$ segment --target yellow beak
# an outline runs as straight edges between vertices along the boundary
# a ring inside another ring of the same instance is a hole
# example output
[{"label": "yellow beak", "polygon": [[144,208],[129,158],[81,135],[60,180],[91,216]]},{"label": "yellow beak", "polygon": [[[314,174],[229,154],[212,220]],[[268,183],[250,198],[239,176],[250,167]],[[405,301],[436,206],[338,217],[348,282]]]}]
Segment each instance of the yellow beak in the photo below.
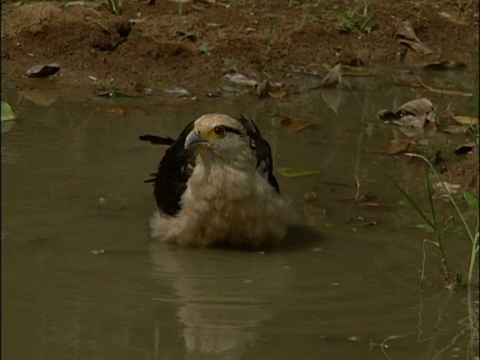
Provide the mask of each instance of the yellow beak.
[{"label": "yellow beak", "polygon": [[198,145],[209,143],[209,141],[204,138],[194,129],[187,135],[184,146],[185,149],[188,149]]}]

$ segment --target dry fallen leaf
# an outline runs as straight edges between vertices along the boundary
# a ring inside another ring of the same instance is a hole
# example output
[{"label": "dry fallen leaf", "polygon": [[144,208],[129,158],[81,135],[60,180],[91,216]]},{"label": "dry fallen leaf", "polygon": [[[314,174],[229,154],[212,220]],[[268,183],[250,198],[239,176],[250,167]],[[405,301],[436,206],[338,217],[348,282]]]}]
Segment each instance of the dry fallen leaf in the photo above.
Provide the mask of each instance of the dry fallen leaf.
[{"label": "dry fallen leaf", "polygon": [[478,122],[478,118],[474,117],[466,116],[453,116],[453,117],[457,122],[461,124],[470,126],[474,125],[478,125],[479,121]]},{"label": "dry fallen leaf", "polygon": [[225,75],[222,78],[233,83],[241,85],[251,86],[253,87],[257,85],[258,83],[256,80],[250,79],[245,76],[245,75],[237,73],[233,73],[233,74],[230,73]]},{"label": "dry fallen leaf", "polygon": [[396,34],[399,38],[399,42],[404,45],[416,52],[423,55],[429,55],[433,52],[429,48],[424,45],[417,36],[412,26],[408,20],[404,20],[398,25]]},{"label": "dry fallen leaf", "polygon": [[164,93],[178,97],[190,97],[191,95],[191,93],[187,90],[183,88],[179,87],[173,87],[169,88],[163,89]]},{"label": "dry fallen leaf", "polygon": [[425,123],[425,119],[424,116],[420,116],[406,115],[397,120],[394,120],[393,123],[399,126],[405,127],[422,128],[423,128]]},{"label": "dry fallen leaf", "polygon": [[6,102],[2,100],[1,103],[1,121],[8,121],[15,120],[16,118],[15,114],[11,106]]},{"label": "dry fallen leaf", "polygon": [[280,123],[282,130],[290,132],[294,132],[299,131],[315,125],[312,122],[305,120],[297,118],[286,117]]},{"label": "dry fallen leaf", "polygon": [[378,111],[377,116],[378,116],[380,120],[386,121],[395,120],[400,118],[400,116],[391,110],[387,109],[383,109]]},{"label": "dry fallen leaf", "polygon": [[115,115],[120,116],[124,115],[125,111],[125,109],[123,106],[119,105],[117,106],[105,106],[101,108],[101,112],[106,115]]},{"label": "dry fallen leaf", "polygon": [[318,71],[308,69],[302,66],[297,66],[299,67],[292,67],[292,73],[298,74],[300,75],[316,77],[320,77],[320,75],[318,72]]},{"label": "dry fallen leaf", "polygon": [[408,20],[405,20],[400,23],[397,28],[397,33],[396,31],[397,36],[403,39],[409,40],[411,41],[420,42],[420,40],[417,36],[412,26]]},{"label": "dry fallen leaf", "polygon": [[316,170],[303,169],[299,168],[300,169],[293,168],[289,168],[285,167],[283,168],[279,168],[278,170],[281,175],[285,177],[298,177],[303,176],[316,175],[320,173],[320,171]]},{"label": "dry fallen leaf", "polygon": [[336,87],[341,81],[341,74],[340,72],[341,68],[341,64],[337,64],[336,66],[331,69],[323,79],[321,83],[322,88],[323,87]]},{"label": "dry fallen leaf", "polygon": [[470,143],[463,144],[459,146],[455,149],[455,154],[458,155],[463,155],[467,154],[471,152],[475,149],[476,145],[474,142],[468,142]]},{"label": "dry fallen leaf", "polygon": [[315,215],[319,214],[324,215],[326,214],[326,207],[320,203],[318,195],[315,191],[308,191],[308,192],[304,194],[304,197],[305,203],[303,207],[304,212],[308,215]]},{"label": "dry fallen leaf", "polygon": [[280,89],[276,89],[278,90],[274,90],[268,91],[268,95],[273,98],[278,99],[280,99],[286,96],[288,92],[286,90]]},{"label": "dry fallen leaf", "polygon": [[444,70],[461,69],[465,69],[468,67],[463,63],[462,63],[454,61],[444,60],[445,61],[435,62],[428,64],[423,67],[426,70]]},{"label": "dry fallen leaf", "polygon": [[397,114],[401,116],[408,115],[422,115],[431,112],[434,108],[432,103],[429,99],[425,98],[421,98],[407,102],[400,106],[395,112]]},{"label": "dry fallen leaf", "polygon": [[400,106],[395,112],[387,110],[379,110],[378,116],[383,120],[389,120],[396,117],[398,118],[392,122],[395,124],[402,127],[419,128],[425,128],[436,129],[437,119],[435,112],[433,110],[433,105],[430,100],[424,98],[410,101]]},{"label": "dry fallen leaf", "polygon": [[52,64],[48,64],[36,65],[32,67],[25,72],[25,76],[30,77],[37,77],[35,78],[46,77],[52,75],[59,71],[61,67],[59,64],[55,63],[50,63]]},{"label": "dry fallen leaf", "polygon": [[432,51],[427,47],[421,43],[413,41],[402,39],[401,38],[400,43],[406,46],[410,49],[419,54],[424,55],[428,55],[432,54]]},{"label": "dry fallen leaf", "polygon": [[263,80],[257,85],[254,91],[254,95],[259,98],[263,98],[267,96],[270,90],[271,86],[268,80]]},{"label": "dry fallen leaf", "polygon": [[375,69],[362,67],[358,66],[353,66],[343,65],[342,68],[342,75],[347,76],[357,76],[362,77],[371,76],[375,76],[379,74],[379,71]]},{"label": "dry fallen leaf", "polygon": [[458,184],[454,184],[446,182],[438,182],[434,184],[433,183],[432,187],[438,194],[443,195],[452,194],[456,194],[459,189],[460,189],[460,185]]},{"label": "dry fallen leaf", "polygon": [[387,211],[391,209],[390,205],[374,202],[359,202],[355,204],[357,205],[357,206],[364,209],[380,211]]},{"label": "dry fallen leaf", "polygon": [[390,142],[388,153],[392,155],[400,154],[406,152],[410,150],[411,146],[415,144],[415,141],[408,139],[395,139]]},{"label": "dry fallen leaf", "polygon": [[438,14],[438,15],[446,19],[451,22],[456,24],[465,25],[465,22],[459,19],[444,11],[439,13]]},{"label": "dry fallen leaf", "polygon": [[441,128],[441,132],[452,134],[465,134],[467,133],[467,129],[465,126],[461,126],[452,125],[444,127]]}]

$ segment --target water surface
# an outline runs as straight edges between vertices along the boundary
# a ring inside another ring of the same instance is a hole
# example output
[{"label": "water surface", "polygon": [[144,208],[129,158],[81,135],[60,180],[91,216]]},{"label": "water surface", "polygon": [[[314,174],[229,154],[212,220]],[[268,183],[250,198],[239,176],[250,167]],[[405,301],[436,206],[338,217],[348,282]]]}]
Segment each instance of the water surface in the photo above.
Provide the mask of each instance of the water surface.
[{"label": "water surface", "polygon": [[[20,116],[13,129],[2,135],[2,355],[8,359],[364,359],[470,359],[478,355],[478,342],[469,331],[469,311],[464,290],[449,292],[443,288],[436,251],[428,248],[425,288],[420,290],[421,243],[431,235],[415,227],[422,221],[409,209],[399,204],[401,197],[380,172],[383,168],[422,198],[424,168],[385,154],[397,130],[376,120],[376,112],[420,96],[407,88],[394,87],[380,80],[359,80],[353,90],[316,90],[279,100],[256,100],[247,95],[236,98],[178,100],[173,106],[155,98],[107,100],[98,98],[74,102],[57,101],[46,107],[12,93],[8,97]],[[275,166],[320,170],[320,175],[289,179],[277,174],[282,191],[301,215],[303,193],[314,189],[327,209],[326,216],[310,213],[307,220],[313,232],[292,232],[285,248],[270,252],[248,252],[228,250],[187,249],[152,242],[148,234],[148,218],[155,206],[151,186],[142,182],[155,168],[165,148],[139,142],[137,136],[146,133],[176,136],[187,122],[208,111],[253,117],[273,147]],[[466,237],[453,236],[448,245],[451,270],[466,272],[469,247]],[[358,208],[353,202],[356,174],[363,193],[372,192],[379,202],[391,204],[392,211],[375,211]],[[283,114],[312,120],[317,126],[298,133],[286,133],[277,125]],[[106,116],[101,108],[120,104],[127,110],[124,116]],[[452,99],[455,106],[472,112],[469,99]],[[376,125],[370,137],[365,130],[369,123]]]}]

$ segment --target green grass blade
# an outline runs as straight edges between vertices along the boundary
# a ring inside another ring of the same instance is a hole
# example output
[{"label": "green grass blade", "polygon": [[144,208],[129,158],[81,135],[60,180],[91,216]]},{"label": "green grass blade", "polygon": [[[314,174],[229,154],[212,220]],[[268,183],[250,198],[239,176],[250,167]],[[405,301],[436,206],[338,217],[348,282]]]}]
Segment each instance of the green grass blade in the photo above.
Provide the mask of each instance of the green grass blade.
[{"label": "green grass blade", "polygon": [[431,221],[425,214],[412,197],[399,185],[397,181],[387,174],[386,172],[382,171],[384,175],[400,193],[404,196],[407,201],[418,213],[430,227],[436,234],[438,233],[437,229],[436,224]]},{"label": "green grass blade", "polygon": [[428,165],[436,179],[440,184],[445,192],[450,202],[455,209],[467,233],[469,238],[472,243],[474,242],[474,235],[467,222],[457,203],[453,197],[448,190],[433,166],[424,156],[417,154],[411,153],[407,153],[404,155],[408,155],[412,157],[420,158]]},{"label": "green grass blade", "polygon": [[430,173],[427,167],[426,172],[426,179],[428,194],[428,198],[432,216],[432,220],[435,225],[436,228],[438,228],[436,219],[435,208],[433,202],[433,198],[432,187],[430,177]]}]

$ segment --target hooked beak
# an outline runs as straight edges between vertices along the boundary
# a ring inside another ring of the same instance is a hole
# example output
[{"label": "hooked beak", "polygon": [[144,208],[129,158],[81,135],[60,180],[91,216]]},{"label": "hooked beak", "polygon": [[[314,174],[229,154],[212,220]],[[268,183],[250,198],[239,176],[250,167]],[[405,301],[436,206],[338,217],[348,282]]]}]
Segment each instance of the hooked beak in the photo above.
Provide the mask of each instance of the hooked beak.
[{"label": "hooked beak", "polygon": [[187,136],[185,141],[184,148],[187,149],[191,148],[197,145],[206,144],[208,143],[208,140],[204,139],[196,130],[192,130]]}]

